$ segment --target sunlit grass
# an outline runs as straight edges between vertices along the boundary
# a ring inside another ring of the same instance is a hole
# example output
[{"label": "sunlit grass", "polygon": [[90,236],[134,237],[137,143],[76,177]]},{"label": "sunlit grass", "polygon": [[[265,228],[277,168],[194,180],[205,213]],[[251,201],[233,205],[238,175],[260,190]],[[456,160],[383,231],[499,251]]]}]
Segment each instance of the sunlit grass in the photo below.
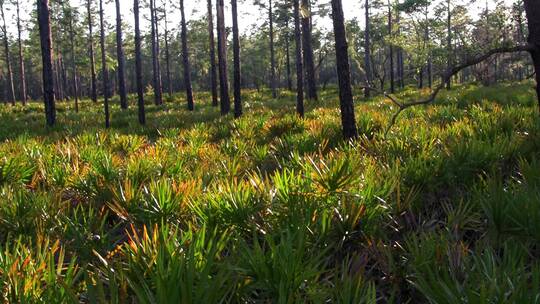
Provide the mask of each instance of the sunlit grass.
[{"label": "sunlit grass", "polygon": [[[182,94],[175,95],[165,105],[156,107],[147,99],[147,126],[139,126],[133,98],[128,111],[120,110],[117,98],[113,100],[111,129],[105,130],[101,105],[84,100],[77,114],[71,102],[58,103],[58,124],[52,128],[45,127],[42,105],[36,102],[26,107],[0,107],[0,294],[4,302],[215,303],[219,302],[332,303],[420,302],[443,303],[469,302],[534,303],[540,296],[538,259],[540,208],[540,122],[533,90],[526,84],[503,84],[488,89],[468,84],[442,94],[434,105],[410,109],[403,113],[385,138],[385,132],[393,112],[392,104],[380,97],[355,102],[360,139],[352,143],[342,141],[336,89],[321,92],[319,102],[308,102],[305,120],[294,115],[294,93],[284,92],[274,101],[268,91],[244,91],[245,116],[235,121],[231,116],[221,117],[218,108],[211,107],[207,93],[197,95],[195,112],[189,112]],[[413,98],[426,93],[407,88],[400,97]]]}]

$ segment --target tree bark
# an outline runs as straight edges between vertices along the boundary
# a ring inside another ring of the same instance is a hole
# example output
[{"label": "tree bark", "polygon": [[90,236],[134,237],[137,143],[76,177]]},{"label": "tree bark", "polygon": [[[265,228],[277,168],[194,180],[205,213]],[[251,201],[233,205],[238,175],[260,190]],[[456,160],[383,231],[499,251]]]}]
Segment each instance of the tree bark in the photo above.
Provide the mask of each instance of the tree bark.
[{"label": "tree bark", "polygon": [[52,40],[50,23],[49,0],[38,0],[37,2],[38,20],[39,28],[42,59],[43,96],[46,119],[47,126],[54,126],[56,119],[55,100],[53,74],[53,67]]},{"label": "tree bark", "polygon": [[180,0],[181,22],[181,31],[182,53],[183,60],[184,82],[186,92],[187,104],[188,110],[193,111],[194,109],[194,105],[192,85],[191,78],[191,71],[190,67],[188,47],[187,34],[187,29],[185,17],[184,6],[184,0]]},{"label": "tree bark", "polygon": [[[401,89],[403,89],[405,84],[404,73],[403,49],[400,46],[397,50],[397,68],[398,84]],[[398,36],[400,33],[400,15],[399,10],[396,14],[396,18],[397,32]]]},{"label": "tree bark", "polygon": [[287,15],[285,33],[286,54],[286,59],[287,79],[287,87],[289,91],[292,91],[292,83],[291,70],[290,49],[290,35],[289,22],[289,18]]},{"label": "tree bark", "polygon": [[302,44],[302,36],[300,24],[300,13],[299,0],[294,0],[294,13],[295,33],[296,55],[296,64],[297,86],[297,99],[296,110],[298,115],[303,118],[304,116],[304,90],[303,86],[304,82],[303,77],[303,67]]},{"label": "tree bark", "polygon": [[92,0],[87,0],[86,4],[87,6],[87,13],[88,23],[89,35],[88,39],[89,45],[89,55],[90,59],[91,77],[91,98],[93,102],[97,102],[97,79],[95,65],[94,43],[93,42],[93,28],[92,15],[91,6]]},{"label": "tree bark", "polygon": [[140,27],[139,10],[139,0],[134,0],[134,9],[135,31],[135,36],[134,40],[135,46],[135,52],[136,84],[136,88],[138,100],[138,117],[140,125],[144,125],[146,121],[145,116],[145,110],[143,86],[142,75],[142,66],[141,43]]},{"label": "tree bark", "polygon": [[[370,25],[369,2],[369,0],[365,0],[365,59],[364,57],[365,65],[366,81],[368,84],[368,86],[372,86],[372,76],[371,57],[371,53],[370,30],[371,32]],[[370,98],[370,92],[369,88],[365,88],[365,98]]]},{"label": "tree bark", "polygon": [[168,25],[167,14],[167,10],[165,7],[164,13],[165,33],[164,32],[165,38],[164,36],[165,45],[166,67],[167,87],[169,98],[171,98],[173,93],[172,88],[172,84],[170,66],[170,60],[169,39],[169,34]]},{"label": "tree bark", "polygon": [[218,101],[217,78],[217,72],[216,61],[215,46],[213,14],[212,12],[213,10],[212,0],[207,0],[208,10],[208,25],[210,53],[210,62],[211,66],[210,75],[210,80],[212,99],[212,106],[218,106]]},{"label": "tree bark", "polygon": [[125,76],[125,59],[123,46],[122,29],[122,19],[120,7],[120,0],[115,0],[116,8],[116,48],[117,52],[118,72],[118,86],[120,98],[120,104],[122,109],[127,109],[128,107],[126,87]]},{"label": "tree bark", "polygon": [[10,57],[8,37],[5,17],[4,10],[4,3],[0,1],[0,11],[3,23],[2,31],[3,35],[4,50],[7,69],[8,82],[8,95],[9,99],[14,106],[16,100],[14,87],[13,74]]},{"label": "tree bark", "polygon": [[151,47],[152,59],[153,75],[154,97],[154,101],[156,105],[162,105],[162,90],[160,84],[159,77],[160,79],[158,64],[158,53],[156,32],[155,9],[154,4],[154,0],[150,0],[150,12],[151,34]]},{"label": "tree bark", "polygon": [[[452,42],[451,21],[451,0],[447,0],[447,24],[446,22],[447,30],[447,69],[449,70],[451,69],[453,65],[452,46]],[[451,88],[451,78],[449,78],[446,83],[446,87],[449,91]]]},{"label": "tree bark", "polygon": [[269,16],[269,26],[270,46],[270,50],[271,72],[271,86],[272,96],[274,99],[277,98],[276,72],[275,52],[274,43],[274,35],[273,12],[273,1],[269,0],[269,6],[268,10]]},{"label": "tree bark", "polygon": [[71,59],[72,77],[73,86],[75,102],[75,111],[78,112],[79,110],[79,95],[77,79],[77,69],[75,59],[75,35],[73,27],[73,8],[70,7],[70,9],[69,14],[70,12],[69,20],[70,42]]},{"label": "tree bark", "polygon": [[21,39],[22,31],[22,27],[21,25],[19,0],[16,0],[15,4],[16,4],[17,27],[18,35],[19,60],[20,80],[21,81],[20,85],[20,89],[21,99],[23,106],[25,106],[27,102],[27,94],[26,79],[24,59],[23,55],[22,38]]},{"label": "tree bark", "polygon": [[224,0],[216,0],[217,18],[217,24],[218,46],[219,78],[220,76],[220,106],[221,114],[224,115],[228,114],[230,110],[230,99],[228,89],[227,61],[226,44],[226,37],[224,15]]},{"label": "tree bark", "polygon": [[[53,68],[54,78],[53,85],[55,86],[54,91],[56,92],[58,100],[63,100],[63,97],[61,87],[61,83],[59,73],[60,75],[59,69],[60,71],[59,64],[59,60],[57,59],[56,58],[53,62]],[[61,55],[59,54],[57,54],[57,57]],[[52,37],[51,40],[52,42]]]},{"label": "tree bark", "polygon": [[539,108],[540,106],[540,6],[537,0],[524,0],[526,15],[528,20],[529,34],[527,42],[534,47],[530,52],[533,61],[534,69],[536,76],[536,90],[537,96],[539,100]]},{"label": "tree bark", "polygon": [[103,87],[104,102],[105,118],[105,127],[108,128],[110,127],[109,106],[109,80],[107,66],[106,57],[105,34],[104,19],[103,0],[99,0],[100,10],[100,39],[101,53],[102,65]]},{"label": "tree bark", "polygon": [[338,75],[339,89],[341,116],[344,139],[355,139],[358,135],[356,127],[354,108],[353,98],[351,86],[351,81],[348,51],[348,44],[346,38],[343,9],[341,0],[332,0],[332,15],[335,40],[336,58]]},{"label": "tree bark", "polygon": [[234,98],[234,114],[235,118],[241,117],[242,113],[241,86],[240,46],[239,33],[238,23],[237,0],[231,0],[232,11],[233,33],[233,43],[234,75],[234,88],[233,92]]},{"label": "tree bark", "polygon": [[4,85],[4,76],[1,72],[0,75],[0,77],[1,95],[2,93],[1,97],[2,103],[5,105],[7,105],[7,87],[8,86]]},{"label": "tree bark", "polygon": [[315,73],[315,69],[313,49],[312,44],[311,21],[311,15],[310,4],[309,0],[302,0],[302,12],[303,12],[301,20],[302,24],[302,36],[303,40],[302,42],[306,76],[307,84],[307,95],[308,99],[314,100],[318,100],[317,91],[317,87]]},{"label": "tree bark", "polygon": [[161,70],[161,51],[160,42],[159,25],[158,10],[156,7],[156,0],[154,0],[154,11],[153,9],[154,15],[155,28],[156,50],[157,71],[158,89],[159,87],[160,104],[163,104],[163,97],[162,99],[163,93],[162,73]]},{"label": "tree bark", "polygon": [[[389,46],[390,72],[389,70],[390,78],[390,89],[391,93],[395,93],[395,85],[394,64],[394,50],[393,46],[392,41],[390,41]],[[390,0],[388,2],[388,33],[391,40],[392,40],[393,36],[393,25],[392,6]]]},{"label": "tree bark", "polygon": [[428,45],[429,41],[430,34],[429,20],[428,13],[428,9],[426,8],[425,18],[426,26],[425,24],[425,29],[424,38],[426,47],[428,47],[428,51],[427,70],[428,86],[431,90],[432,86],[433,79],[432,72],[432,59],[431,50]]},{"label": "tree bark", "polygon": [[69,92],[68,81],[66,67],[63,55],[59,56],[59,64],[61,73],[62,83],[62,87],[63,95],[66,100],[68,100],[70,99]]}]

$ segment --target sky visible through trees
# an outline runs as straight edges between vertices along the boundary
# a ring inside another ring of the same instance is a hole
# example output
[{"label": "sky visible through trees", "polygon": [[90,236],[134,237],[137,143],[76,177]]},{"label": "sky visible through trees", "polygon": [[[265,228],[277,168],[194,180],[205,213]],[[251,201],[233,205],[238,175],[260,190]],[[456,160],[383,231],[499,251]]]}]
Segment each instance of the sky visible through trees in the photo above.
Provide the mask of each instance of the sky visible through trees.
[{"label": "sky visible through trees", "polygon": [[[238,6],[239,14],[239,27],[241,32],[250,31],[254,25],[259,25],[266,21],[266,13],[256,6],[252,4],[252,0],[248,0]],[[349,0],[343,1],[345,19],[350,20],[356,17],[360,23],[363,24],[364,16],[362,6],[363,1]],[[191,0],[185,2],[186,18],[187,21],[199,19],[202,15],[206,14],[206,5],[205,1],[199,1]],[[469,13],[473,19],[478,16],[478,13],[487,7],[491,9],[496,5],[495,0],[485,0],[479,1],[473,0],[471,4]],[[131,0],[120,0],[121,6],[123,22],[133,28],[133,6]],[[172,27],[180,28],[180,13],[178,7],[169,7],[169,22]],[[329,15],[323,18],[314,17],[313,22],[316,26],[326,30],[332,30],[332,21]],[[106,19],[112,24],[115,17],[115,5],[114,1],[107,1],[104,5]],[[21,1],[22,12],[21,16],[25,21],[30,17],[28,13],[33,9],[33,5],[25,1]],[[144,8],[141,12],[141,29],[145,30],[149,28],[149,16]],[[86,0],[67,0],[74,6],[78,8],[79,13],[84,14]],[[230,11],[231,7],[228,0],[225,5],[226,24],[232,24]],[[17,25],[13,22],[8,24],[8,28],[11,33],[15,33]],[[512,0],[503,0],[504,3],[508,4],[512,3]]]}]

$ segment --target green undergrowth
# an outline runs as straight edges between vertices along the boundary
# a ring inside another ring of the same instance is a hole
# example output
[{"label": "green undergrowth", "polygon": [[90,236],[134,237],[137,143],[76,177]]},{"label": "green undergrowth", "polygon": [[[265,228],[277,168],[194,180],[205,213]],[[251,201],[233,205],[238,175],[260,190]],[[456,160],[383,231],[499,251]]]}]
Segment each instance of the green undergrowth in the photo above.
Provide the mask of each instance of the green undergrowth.
[{"label": "green undergrowth", "polygon": [[[465,84],[441,95],[433,105],[406,110],[384,138],[394,107],[380,97],[355,102],[360,139],[345,143],[341,138],[339,107],[335,88],[322,92],[318,102],[308,102],[305,120],[294,115],[294,95],[285,91],[274,101],[268,92],[244,91],[245,115],[239,119],[219,116],[219,109],[210,106],[208,94],[197,95],[195,112],[188,112],[182,93],[171,97],[162,107],[147,103],[147,127],[138,126],[135,105],[123,112],[113,97],[112,127],[105,131],[101,106],[84,99],[77,114],[71,101],[58,103],[58,125],[52,128],[45,128],[42,104],[0,107],[0,297],[4,303],[486,303],[540,303],[540,123],[536,98],[530,84],[503,84],[488,88]],[[408,89],[398,95],[408,101],[428,92]]]}]

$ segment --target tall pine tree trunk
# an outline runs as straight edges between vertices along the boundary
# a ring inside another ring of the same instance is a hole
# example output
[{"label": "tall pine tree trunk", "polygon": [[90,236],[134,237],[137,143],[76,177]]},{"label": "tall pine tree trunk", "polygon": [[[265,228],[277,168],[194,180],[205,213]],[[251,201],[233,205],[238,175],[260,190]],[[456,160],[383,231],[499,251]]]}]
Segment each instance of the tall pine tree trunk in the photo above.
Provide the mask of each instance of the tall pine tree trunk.
[{"label": "tall pine tree trunk", "polygon": [[86,0],[87,10],[88,26],[89,32],[89,36],[88,38],[90,63],[91,75],[91,98],[93,102],[97,102],[97,79],[95,65],[94,43],[93,40],[93,30],[92,11],[91,6],[92,0]]},{"label": "tall pine tree trunk", "polygon": [[356,126],[352,91],[351,84],[351,79],[349,62],[348,47],[345,30],[343,9],[341,0],[332,0],[332,13],[335,41],[336,57],[338,77],[341,115],[343,133],[344,139],[353,139],[358,136]]},{"label": "tall pine tree trunk", "polygon": [[[452,42],[451,21],[451,0],[447,0],[447,24],[446,22],[447,30],[447,70],[450,71],[453,65]],[[446,84],[446,87],[449,91],[451,88],[451,78],[449,78]]]},{"label": "tall pine tree trunk", "polygon": [[38,0],[37,5],[38,19],[41,49],[42,65],[43,65],[42,72],[44,105],[47,125],[52,127],[55,123],[56,119],[55,98],[54,87],[52,43],[52,39],[50,21],[49,0]]},{"label": "tall pine tree trunk", "polygon": [[432,59],[431,50],[429,46],[428,46],[429,42],[430,33],[428,11],[426,7],[425,22],[425,29],[424,38],[426,47],[428,47],[428,56],[427,65],[427,70],[428,86],[431,90],[432,86],[433,79],[432,72]]},{"label": "tall pine tree trunk", "polygon": [[7,87],[4,83],[5,79],[4,80],[4,76],[1,71],[0,69],[0,81],[1,99],[4,105],[7,105]]},{"label": "tall pine tree trunk", "polygon": [[73,89],[74,93],[75,103],[75,111],[78,112],[79,110],[79,96],[77,74],[77,70],[75,58],[75,35],[73,25],[73,8],[70,7],[69,24],[70,37],[71,61]]},{"label": "tall pine tree trunk", "polygon": [[295,33],[296,55],[296,65],[297,87],[297,100],[296,109],[297,113],[300,117],[304,117],[304,83],[303,74],[304,76],[302,49],[302,37],[300,21],[300,9],[299,0],[294,0],[294,15]]},{"label": "tall pine tree trunk", "polygon": [[389,70],[390,76],[390,89],[391,93],[395,93],[395,84],[394,63],[394,51],[392,37],[393,39],[393,26],[392,5],[390,1],[390,0],[388,2],[388,28],[390,40],[389,46],[390,72]]},{"label": "tall pine tree trunk", "polygon": [[122,29],[122,19],[120,7],[120,0],[115,0],[116,8],[116,47],[117,51],[118,73],[118,86],[120,98],[120,104],[122,109],[127,109],[128,107],[126,87],[125,76],[125,59],[123,46]]},{"label": "tall pine tree trunk", "polygon": [[186,93],[187,104],[188,110],[193,111],[194,109],[194,105],[192,85],[191,78],[191,71],[190,67],[188,47],[187,34],[187,29],[185,17],[184,6],[184,0],[180,0],[181,22],[181,34],[182,52],[183,62],[184,78],[184,82]]},{"label": "tall pine tree trunk", "polygon": [[218,52],[219,71],[220,83],[220,106],[221,114],[224,115],[228,114],[230,110],[230,99],[228,89],[227,61],[226,44],[225,20],[224,19],[224,0],[216,0],[216,7],[217,11],[216,15],[217,19]]},{"label": "tall pine tree trunk", "polygon": [[[403,89],[405,84],[404,73],[403,49],[400,46],[397,50],[397,68],[398,84],[401,89]],[[396,17],[397,34],[400,35],[400,14],[397,10]]]},{"label": "tall pine tree trunk", "polygon": [[99,0],[100,10],[99,14],[100,16],[100,36],[101,58],[102,62],[103,90],[104,100],[105,122],[105,127],[108,128],[110,127],[109,106],[109,81],[106,58],[105,34],[103,0]]},{"label": "tall pine tree trunk", "polygon": [[540,7],[537,0],[526,0],[524,1],[528,24],[529,30],[528,43],[535,47],[530,53],[533,61],[534,69],[536,76],[536,91],[540,107]]},{"label": "tall pine tree trunk", "polygon": [[161,53],[160,40],[159,27],[158,10],[156,7],[156,0],[154,0],[154,11],[153,9],[154,15],[155,28],[156,46],[156,50],[157,70],[157,74],[160,99],[160,103],[163,104],[163,98],[162,100],[163,90],[162,76],[161,67]]},{"label": "tall pine tree trunk", "polygon": [[166,68],[167,86],[168,94],[170,99],[172,96],[172,84],[170,66],[170,60],[169,39],[169,32],[168,27],[167,12],[167,8],[165,8],[164,11],[164,15],[165,31],[164,35],[165,35],[164,39],[165,43]]},{"label": "tall pine tree trunk", "polygon": [[291,70],[290,49],[290,37],[289,20],[289,16],[287,13],[287,17],[285,25],[285,33],[286,55],[286,60],[287,80],[287,87],[289,91],[292,91],[292,81]]},{"label": "tall pine tree trunk", "polygon": [[0,1],[0,11],[3,23],[2,31],[3,37],[5,61],[7,67],[8,87],[8,95],[9,99],[14,106],[16,100],[14,87],[13,74],[11,63],[8,38],[4,9],[4,3]]},{"label": "tall pine tree trunk", "polygon": [[271,85],[272,96],[274,99],[277,98],[276,72],[275,52],[274,43],[274,34],[273,11],[273,1],[269,0],[269,5],[268,9],[269,17],[269,27],[270,49],[270,53],[271,71],[270,80],[271,82],[270,87]]},{"label": "tall pine tree trunk", "polygon": [[240,54],[240,43],[239,36],[238,19],[237,4],[237,0],[231,0],[232,11],[233,33],[233,50],[234,72],[233,70],[234,78],[233,92],[234,98],[234,116],[237,118],[242,115],[241,86],[241,77]]},{"label": "tall pine tree trunk", "polygon": [[135,58],[136,88],[138,100],[138,117],[140,125],[144,125],[146,121],[145,116],[145,110],[143,86],[142,75],[141,35],[140,33],[139,0],[134,0],[134,11],[135,33],[134,41],[135,47]]},{"label": "tall pine tree trunk", "polygon": [[306,76],[307,84],[307,97],[312,100],[318,100],[317,92],[317,88],[315,70],[314,57],[312,44],[311,23],[311,13],[310,4],[309,0],[302,0],[302,34],[303,40],[302,42]]},{"label": "tall pine tree trunk", "polygon": [[216,65],[215,44],[214,31],[213,12],[212,14],[213,9],[212,0],[207,0],[208,18],[208,26],[210,53],[210,63],[211,67],[210,74],[210,80],[212,99],[212,106],[218,106],[218,102],[217,79],[217,69]]},{"label": "tall pine tree trunk", "polygon": [[17,29],[18,33],[19,62],[20,82],[20,89],[21,99],[23,106],[27,104],[27,96],[26,77],[24,60],[22,42],[22,29],[20,15],[20,11],[19,0],[16,0],[15,4],[16,4]]},{"label": "tall pine tree trunk", "polygon": [[[371,55],[371,44],[370,33],[371,29],[370,22],[369,5],[369,0],[365,0],[365,39],[365,59],[364,57],[365,65],[366,81],[368,86],[372,86],[372,76]],[[370,90],[365,88],[365,97],[368,98],[370,97]]]},{"label": "tall pine tree trunk", "polygon": [[[53,63],[53,73],[54,79],[53,84],[54,88],[54,92],[56,92],[56,97],[60,100],[62,100],[63,99],[61,94],[60,85],[61,82],[60,81],[58,64],[58,60],[54,60]],[[51,41],[53,40],[51,36]]]},{"label": "tall pine tree trunk", "polygon": [[150,0],[150,12],[151,34],[151,46],[152,60],[153,76],[154,98],[154,102],[157,106],[162,104],[162,90],[160,84],[160,74],[158,64],[158,50],[157,43],[156,26],[155,13],[154,0]]},{"label": "tall pine tree trunk", "polygon": [[65,99],[68,100],[70,99],[69,92],[68,80],[66,66],[63,56],[61,55],[59,58],[59,62],[61,74],[62,82],[62,88],[63,94]]}]

